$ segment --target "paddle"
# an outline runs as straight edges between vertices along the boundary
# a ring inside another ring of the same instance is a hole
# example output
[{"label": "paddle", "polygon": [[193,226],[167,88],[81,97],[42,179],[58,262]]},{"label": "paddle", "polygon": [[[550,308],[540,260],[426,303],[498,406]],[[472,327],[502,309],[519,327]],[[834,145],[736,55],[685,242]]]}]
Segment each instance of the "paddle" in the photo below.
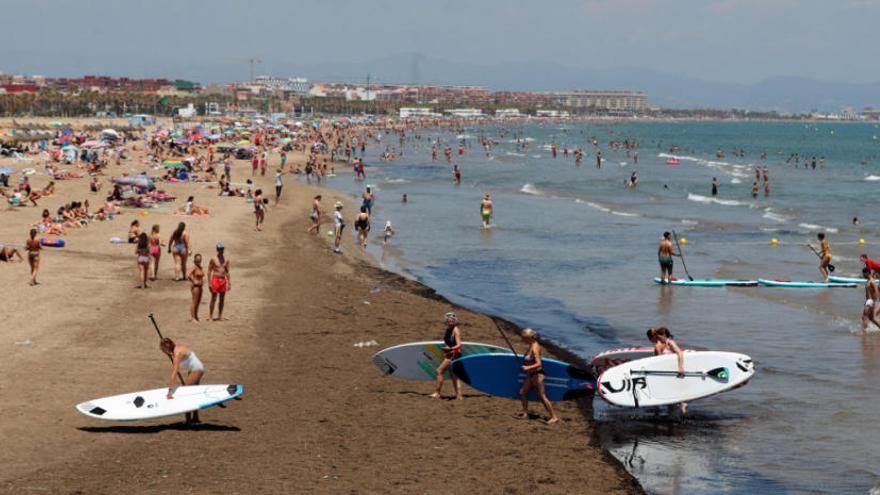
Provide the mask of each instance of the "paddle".
[{"label": "paddle", "polygon": [[729,376],[729,370],[723,366],[706,371],[688,372],[681,374],[677,371],[657,370],[630,370],[630,374],[658,375],[663,376],[683,376],[704,377],[709,376],[718,379],[727,379]]},{"label": "paddle", "polygon": [[[821,259],[822,259],[822,255],[810,244],[804,244],[807,246]],[[836,268],[835,267],[834,265],[830,264],[827,265],[829,272],[834,272]]]},{"label": "paddle", "polygon": [[506,342],[511,351],[515,355],[513,356],[519,357],[519,356],[512,345],[511,341],[510,341],[501,327],[501,326],[497,320],[493,319],[493,322],[501,335]]},{"label": "paddle", "polygon": [[[160,339],[161,342],[164,338],[152,313],[150,312],[149,317]],[[182,375],[178,370],[178,377],[180,381],[181,385],[186,384]],[[173,364],[173,356],[168,356],[172,363]]]},{"label": "paddle", "polygon": [[677,235],[673,229],[672,233],[677,247],[678,247],[679,255],[682,261],[682,265],[689,280],[689,281],[693,281],[695,279],[691,276],[690,276],[686,266],[682,250],[678,240]]}]

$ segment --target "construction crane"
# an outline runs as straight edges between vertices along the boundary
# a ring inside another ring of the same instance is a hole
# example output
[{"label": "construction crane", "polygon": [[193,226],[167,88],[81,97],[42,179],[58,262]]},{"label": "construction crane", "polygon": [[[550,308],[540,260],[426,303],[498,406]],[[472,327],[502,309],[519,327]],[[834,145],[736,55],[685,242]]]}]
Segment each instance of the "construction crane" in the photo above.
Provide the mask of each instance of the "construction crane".
[{"label": "construction crane", "polygon": [[247,60],[249,64],[249,68],[250,82],[254,82],[255,81],[254,72],[254,65],[257,64],[261,64],[262,62],[261,58],[256,57],[252,57],[247,59]]}]

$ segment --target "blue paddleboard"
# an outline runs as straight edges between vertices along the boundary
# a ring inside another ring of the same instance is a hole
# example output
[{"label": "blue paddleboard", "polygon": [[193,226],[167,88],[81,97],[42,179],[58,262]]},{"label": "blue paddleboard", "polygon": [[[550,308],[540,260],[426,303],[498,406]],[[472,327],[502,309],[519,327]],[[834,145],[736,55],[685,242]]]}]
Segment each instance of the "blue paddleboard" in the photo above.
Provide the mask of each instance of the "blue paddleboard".
[{"label": "blue paddleboard", "polygon": [[[487,394],[512,399],[519,399],[519,391],[526,376],[522,369],[522,357],[509,354],[476,354],[463,357],[453,362],[452,368],[457,377],[472,387]],[[596,377],[588,371],[577,368],[567,363],[547,358],[541,358],[545,374],[544,381],[546,394],[551,401],[567,400],[592,396],[595,390]],[[534,401],[539,400],[533,389],[529,394],[529,399]]]}]

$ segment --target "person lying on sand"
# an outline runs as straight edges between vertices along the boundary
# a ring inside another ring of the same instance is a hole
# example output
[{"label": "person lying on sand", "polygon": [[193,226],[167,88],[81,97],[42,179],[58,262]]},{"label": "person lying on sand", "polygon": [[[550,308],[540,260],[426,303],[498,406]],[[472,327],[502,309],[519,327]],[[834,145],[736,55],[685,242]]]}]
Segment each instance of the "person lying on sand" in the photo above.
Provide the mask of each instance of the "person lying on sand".
[{"label": "person lying on sand", "polygon": [[0,262],[12,262],[13,257],[17,257],[19,262],[24,262],[23,258],[17,249],[7,246],[0,246]]}]

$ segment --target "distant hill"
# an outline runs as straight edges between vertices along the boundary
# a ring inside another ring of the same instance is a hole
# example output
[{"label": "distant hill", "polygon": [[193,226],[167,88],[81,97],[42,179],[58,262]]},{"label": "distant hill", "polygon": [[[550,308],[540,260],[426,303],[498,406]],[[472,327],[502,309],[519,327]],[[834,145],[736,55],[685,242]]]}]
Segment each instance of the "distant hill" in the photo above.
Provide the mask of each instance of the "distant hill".
[{"label": "distant hill", "polygon": [[532,90],[611,89],[644,91],[648,96],[649,104],[669,108],[701,108],[763,110],[776,110],[782,112],[837,111],[849,106],[857,110],[867,106],[880,107],[880,83],[855,83],[823,81],[800,77],[773,77],[754,84],[740,84],[708,81],[691,77],[636,68],[605,70],[572,67],[549,62],[527,61],[522,63],[468,64],[410,54],[398,54],[356,64],[340,64],[330,63],[303,65],[281,61],[267,61],[266,67],[289,67],[288,72],[317,80],[344,80],[362,83],[369,72],[374,82],[486,85],[495,90]]}]

